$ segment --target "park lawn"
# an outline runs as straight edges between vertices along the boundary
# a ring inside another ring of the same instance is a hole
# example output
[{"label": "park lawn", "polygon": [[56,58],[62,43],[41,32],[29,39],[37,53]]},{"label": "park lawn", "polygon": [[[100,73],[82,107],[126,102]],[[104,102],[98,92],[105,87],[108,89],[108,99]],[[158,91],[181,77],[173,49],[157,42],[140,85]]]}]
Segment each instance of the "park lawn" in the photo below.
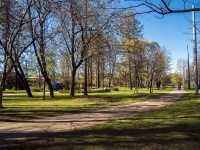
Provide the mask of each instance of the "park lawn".
[{"label": "park lawn", "polygon": [[118,91],[114,91],[103,93],[89,93],[89,97],[84,97],[82,93],[77,93],[75,98],[70,97],[68,93],[63,93],[55,92],[55,98],[50,99],[48,93],[46,93],[46,97],[44,101],[42,98],[43,94],[42,92],[33,92],[34,98],[28,98],[26,93],[24,93],[25,91],[16,91],[11,90],[11,91],[5,90],[3,98],[3,103],[4,109],[0,109],[0,121],[11,121],[21,119],[27,119],[40,117],[48,115],[52,115],[60,113],[79,111],[85,111],[95,109],[103,108],[111,106],[132,103],[146,100],[150,98],[158,97],[172,90],[172,88],[166,88],[162,90],[154,90],[154,94],[149,94],[149,91],[145,88],[139,90],[139,94],[134,94],[134,92],[124,88]]},{"label": "park lawn", "polygon": [[42,149],[50,149],[69,150],[73,149],[90,150],[114,150],[112,149],[121,150],[129,150],[127,149],[136,150],[140,149],[144,150],[199,150],[200,148],[200,97],[196,96],[192,93],[186,93],[182,99],[170,106],[161,109],[135,115],[129,118],[110,122],[85,129],[81,130],[71,131],[63,133],[57,133],[49,136],[45,138],[41,138],[33,140],[24,141],[22,145],[11,147],[14,149],[26,149],[33,150]]}]

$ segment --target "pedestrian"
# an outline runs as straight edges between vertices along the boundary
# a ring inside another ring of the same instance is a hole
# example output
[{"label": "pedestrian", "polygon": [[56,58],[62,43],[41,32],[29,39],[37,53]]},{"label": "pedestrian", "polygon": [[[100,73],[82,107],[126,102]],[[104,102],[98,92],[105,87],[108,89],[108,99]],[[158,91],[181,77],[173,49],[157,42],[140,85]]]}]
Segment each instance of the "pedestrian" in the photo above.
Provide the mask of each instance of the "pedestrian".
[{"label": "pedestrian", "polygon": [[181,84],[179,82],[178,87],[179,91],[181,88]]}]

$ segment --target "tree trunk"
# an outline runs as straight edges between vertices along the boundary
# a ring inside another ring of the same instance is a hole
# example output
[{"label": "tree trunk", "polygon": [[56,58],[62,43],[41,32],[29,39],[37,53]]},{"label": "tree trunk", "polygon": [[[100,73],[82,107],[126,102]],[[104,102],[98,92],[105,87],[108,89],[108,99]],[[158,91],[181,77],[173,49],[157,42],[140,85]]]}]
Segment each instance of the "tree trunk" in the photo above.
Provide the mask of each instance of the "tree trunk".
[{"label": "tree trunk", "polygon": [[6,66],[4,63],[4,68],[1,81],[0,86],[0,108],[3,108],[3,91],[5,87],[3,87],[6,79],[7,74],[6,71]]},{"label": "tree trunk", "polygon": [[[198,66],[197,51],[197,46],[196,31],[196,20],[195,11],[193,11],[192,14],[192,19],[193,33],[193,46],[194,60],[194,77],[195,91],[195,95],[198,95],[199,94],[198,87]],[[193,7],[194,9],[194,4]]]},{"label": "tree trunk", "polygon": [[43,93],[43,100],[45,100],[45,85],[46,87],[45,83],[46,83],[44,79]]},{"label": "tree trunk", "polygon": [[3,104],[2,101],[3,103],[2,97],[3,99],[3,88],[4,87],[0,86],[0,108],[3,108]]},{"label": "tree trunk", "polygon": [[46,83],[47,83],[48,87],[49,87],[50,95],[51,98],[54,98],[54,94],[52,85],[51,80],[48,76],[46,71],[45,71],[43,72],[42,73],[42,74]]},{"label": "tree trunk", "polygon": [[18,67],[20,71],[20,72],[16,69],[17,76],[21,79],[23,85],[27,93],[28,97],[33,97],[33,96],[30,89],[29,85],[24,73],[22,68],[21,67],[20,63],[18,63]]},{"label": "tree trunk", "polygon": [[104,67],[105,63],[104,60],[105,62],[104,58],[101,58],[101,65],[100,63],[101,67],[100,65],[101,69],[100,75],[101,83],[102,87],[104,88],[105,84],[104,83],[105,74],[104,73]]},{"label": "tree trunk", "polygon": [[151,78],[150,81],[150,94],[154,92],[153,91],[152,82],[153,82]]},{"label": "tree trunk", "polygon": [[93,68],[92,62],[92,58],[91,56],[90,69],[90,84],[92,89],[93,83],[93,72],[92,68]]},{"label": "tree trunk", "polygon": [[130,53],[129,56],[129,78],[130,82],[129,80],[130,84],[130,88],[129,86],[130,90],[132,90],[132,76],[131,72],[132,72],[131,62]]},{"label": "tree trunk", "polygon": [[17,71],[17,67],[15,65],[15,90],[18,90],[18,80]]},{"label": "tree trunk", "polygon": [[97,65],[97,88],[100,88],[100,67],[99,58],[98,56]]},{"label": "tree trunk", "polygon": [[136,74],[135,81],[135,93],[138,94],[138,79]]},{"label": "tree trunk", "polygon": [[88,67],[87,69],[88,65],[87,66],[88,59],[85,59],[85,61],[84,68],[85,66],[84,70],[85,68],[84,81],[84,96],[87,96],[88,95],[87,90],[87,75],[88,71],[87,73]]},{"label": "tree trunk", "polygon": [[109,83],[108,87],[111,87],[111,79],[109,79]]},{"label": "tree trunk", "polygon": [[77,69],[73,68],[71,76],[71,83],[70,92],[70,96],[74,97],[75,95],[75,82],[76,70]]}]

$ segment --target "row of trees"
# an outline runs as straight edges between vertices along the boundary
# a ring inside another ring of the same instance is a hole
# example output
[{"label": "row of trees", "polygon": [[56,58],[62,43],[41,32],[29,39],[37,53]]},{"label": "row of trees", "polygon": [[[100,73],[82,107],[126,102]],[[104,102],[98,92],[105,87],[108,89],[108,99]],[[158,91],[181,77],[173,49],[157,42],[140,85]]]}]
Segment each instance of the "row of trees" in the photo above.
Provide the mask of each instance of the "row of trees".
[{"label": "row of trees", "polygon": [[[131,9],[117,9],[116,5],[111,1],[85,0],[2,0],[0,2],[0,48],[1,52],[0,56],[2,75],[0,85],[0,107],[2,107],[2,94],[5,87],[5,82],[7,77],[11,72],[15,72],[16,78],[20,80],[25,88],[29,97],[33,97],[26,77],[35,75],[36,70],[38,76],[42,75],[49,88],[50,93],[50,97],[54,97],[53,91],[51,83],[60,77],[64,80],[70,79],[70,95],[75,96],[75,84],[78,71],[82,76],[84,83],[84,95],[87,95],[87,89],[88,85],[92,86],[95,80],[97,87],[105,86],[105,79],[108,79],[108,85],[117,84],[124,80],[125,84],[129,82],[130,90],[134,86],[136,90],[140,87],[145,85],[150,88],[150,92],[152,92],[153,81],[156,81],[158,85],[163,81],[169,66],[169,58],[165,50],[159,46],[156,42],[152,43],[142,40],[142,26],[135,15],[133,7]],[[165,7],[169,5],[165,1],[161,1]]]}]

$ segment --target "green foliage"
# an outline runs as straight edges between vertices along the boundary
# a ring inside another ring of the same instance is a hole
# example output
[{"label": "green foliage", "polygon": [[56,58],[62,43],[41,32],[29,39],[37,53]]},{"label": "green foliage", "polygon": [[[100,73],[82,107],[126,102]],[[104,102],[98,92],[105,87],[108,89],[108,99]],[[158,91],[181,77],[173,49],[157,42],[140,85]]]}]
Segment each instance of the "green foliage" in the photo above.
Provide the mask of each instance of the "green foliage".
[{"label": "green foliage", "polygon": [[182,83],[182,75],[178,73],[173,73],[172,76],[172,84],[173,86],[177,86],[179,84],[177,83]]},{"label": "green foliage", "polygon": [[[15,82],[16,82],[15,78],[15,74],[16,73],[12,72],[7,76],[5,86],[6,88],[11,90],[12,89],[15,87]],[[24,88],[20,78],[17,78],[17,86],[19,90],[23,90]]]}]

